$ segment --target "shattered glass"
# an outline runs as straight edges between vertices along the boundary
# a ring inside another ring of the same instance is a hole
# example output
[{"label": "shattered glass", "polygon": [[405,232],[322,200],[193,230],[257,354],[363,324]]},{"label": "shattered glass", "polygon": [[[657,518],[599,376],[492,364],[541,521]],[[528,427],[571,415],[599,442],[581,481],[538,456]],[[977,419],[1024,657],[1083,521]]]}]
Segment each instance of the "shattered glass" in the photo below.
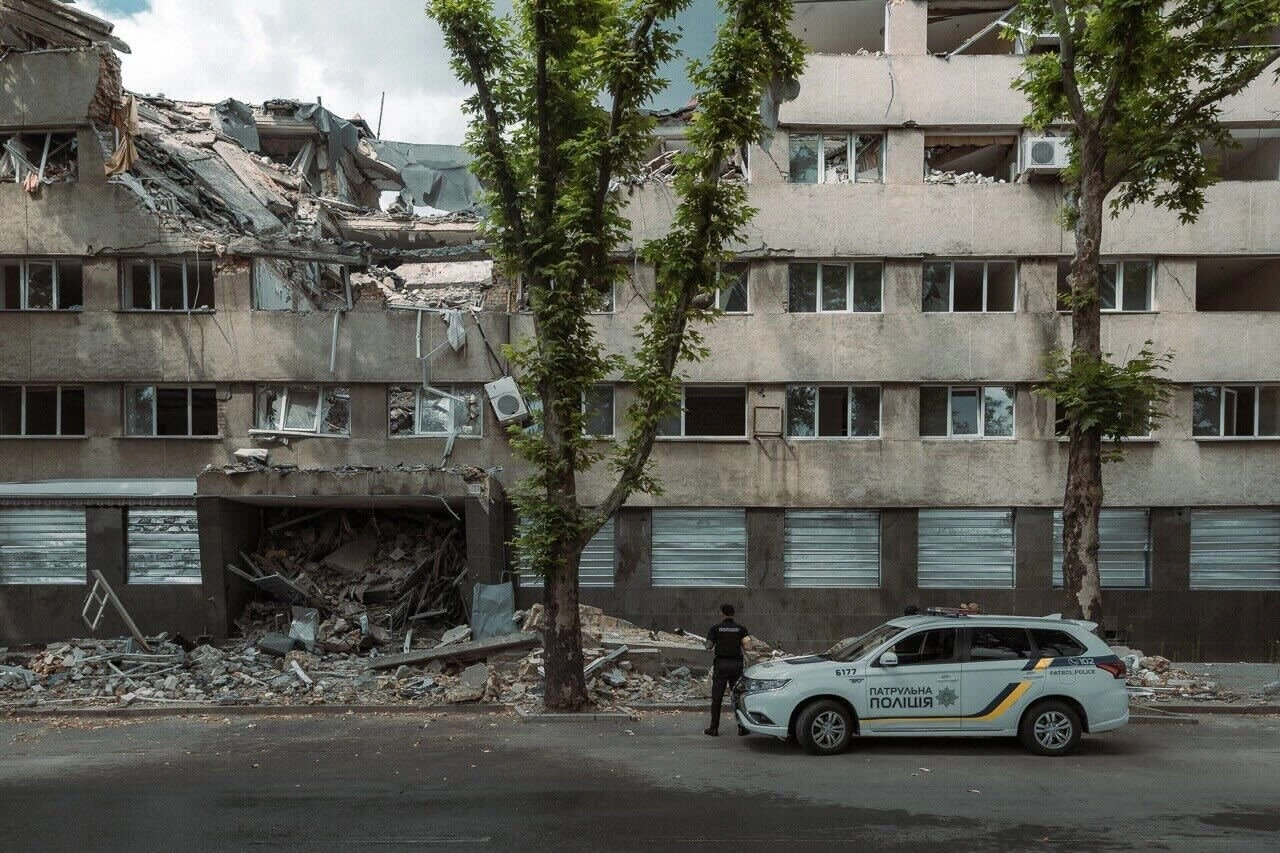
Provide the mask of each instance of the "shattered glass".
[{"label": "shattered glass", "polygon": [[281,429],[281,416],[284,397],[284,389],[280,387],[266,387],[258,389],[255,407],[255,429],[276,430]]},{"label": "shattered glass", "polygon": [[126,415],[126,434],[133,436],[149,436],[155,434],[155,422],[154,413],[155,391],[154,386],[131,386],[126,389],[125,409]]},{"label": "shattered glass", "polygon": [[730,278],[732,282],[729,286],[720,288],[717,292],[717,307],[726,313],[745,313],[749,310],[748,289],[748,268],[746,264],[732,264],[725,266],[722,272],[722,278]]},{"label": "shattered glass", "polygon": [[417,394],[415,386],[394,386],[389,389],[388,406],[388,416],[389,432],[391,436],[412,436],[415,431],[414,427]]},{"label": "shattered glass", "polygon": [[284,430],[313,432],[317,430],[317,419],[320,402],[320,390],[314,386],[293,386],[288,389],[283,426]]},{"label": "shattered glass", "polygon": [[350,431],[350,417],[351,413],[349,392],[347,388],[339,387],[324,388],[322,402],[320,432],[329,435],[348,435]]},{"label": "shattered glass", "polygon": [[922,312],[945,312],[950,310],[951,262],[925,262],[922,267]]},{"label": "shattered glass", "polygon": [[819,134],[791,134],[789,138],[789,167],[790,183],[805,184],[818,183],[819,167]]},{"label": "shattered glass", "polygon": [[857,182],[880,182],[882,178],[882,171],[883,135],[857,135],[856,140],[856,167],[855,178]]},{"label": "shattered glass", "polygon": [[849,137],[845,135],[824,135],[822,145],[822,149],[824,172],[823,183],[845,183],[850,181],[849,166]]},{"label": "shattered glass", "polygon": [[27,266],[27,310],[52,310],[54,306],[54,264],[50,261],[28,261]]}]

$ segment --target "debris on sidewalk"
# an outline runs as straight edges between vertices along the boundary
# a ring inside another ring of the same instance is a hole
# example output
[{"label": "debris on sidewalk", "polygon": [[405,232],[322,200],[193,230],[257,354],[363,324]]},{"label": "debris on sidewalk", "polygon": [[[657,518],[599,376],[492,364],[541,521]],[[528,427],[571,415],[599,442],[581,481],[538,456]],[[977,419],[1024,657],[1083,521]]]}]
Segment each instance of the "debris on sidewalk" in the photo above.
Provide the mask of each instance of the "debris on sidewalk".
[{"label": "debris on sidewalk", "polygon": [[1158,700],[1234,701],[1242,698],[1237,694],[1219,687],[1215,681],[1209,681],[1184,670],[1173,667],[1169,660],[1159,655],[1148,656],[1140,651],[1131,650],[1122,656],[1128,672],[1126,681],[1131,695]]}]

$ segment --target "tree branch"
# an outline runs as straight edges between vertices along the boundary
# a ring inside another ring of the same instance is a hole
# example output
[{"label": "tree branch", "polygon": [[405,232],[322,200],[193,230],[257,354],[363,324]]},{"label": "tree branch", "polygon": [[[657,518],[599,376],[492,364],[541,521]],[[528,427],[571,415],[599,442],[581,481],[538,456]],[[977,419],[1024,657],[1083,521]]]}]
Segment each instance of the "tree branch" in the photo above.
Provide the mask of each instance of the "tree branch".
[{"label": "tree branch", "polygon": [[1085,109],[1078,85],[1075,67],[1076,56],[1075,33],[1066,8],[1065,0],[1049,0],[1049,4],[1052,9],[1060,40],[1060,54],[1059,61],[1062,72],[1062,80],[1065,94],[1076,126],[1082,130],[1091,127],[1089,117]]}]

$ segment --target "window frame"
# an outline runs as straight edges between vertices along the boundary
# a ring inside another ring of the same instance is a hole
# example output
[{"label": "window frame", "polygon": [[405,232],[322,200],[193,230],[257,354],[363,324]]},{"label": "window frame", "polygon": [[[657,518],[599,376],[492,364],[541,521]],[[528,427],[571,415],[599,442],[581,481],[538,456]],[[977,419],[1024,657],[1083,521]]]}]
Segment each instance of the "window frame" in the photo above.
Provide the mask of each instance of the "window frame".
[{"label": "window frame", "polygon": [[[202,383],[187,385],[178,385],[162,383],[126,383],[122,389],[122,435],[127,438],[156,439],[219,439],[223,436],[217,422],[218,414],[217,386],[212,384]],[[158,432],[158,395],[161,389],[168,390],[180,389],[186,391],[186,417],[187,425],[185,434],[163,435]],[[153,391],[151,401],[151,432],[146,434],[129,432],[129,421],[130,390],[150,387]],[[214,392],[214,413],[215,433],[193,433],[194,416],[193,394],[194,390],[208,390]]]},{"label": "window frame", "polygon": [[[330,383],[268,383],[253,386],[253,419],[254,427],[247,432],[251,435],[271,435],[304,436],[323,438],[342,439],[351,438],[351,418],[349,409],[346,433],[322,432],[325,392],[330,389],[345,391],[350,407],[350,386]],[[287,420],[289,391],[313,387],[317,390],[317,404],[313,430],[304,430],[283,428]],[[280,428],[266,428],[258,426],[259,406],[261,394],[270,389],[281,389],[284,393],[280,396],[279,419]],[[388,400],[388,415],[390,409]]]},{"label": "window frame", "polygon": [[[854,129],[842,130],[834,130],[805,127],[787,128],[788,163],[787,176],[787,183],[803,186],[855,184],[883,184],[885,171],[886,134],[882,131],[860,132]],[[793,137],[816,135],[818,139],[817,156],[817,180],[813,182],[794,181],[791,169],[791,141]],[[826,181],[827,173],[825,143],[827,137],[836,137],[841,135],[845,136],[849,179],[845,181]],[[878,176],[876,180],[858,180],[856,167],[858,153],[864,146],[859,143],[861,137],[873,137],[877,139],[881,153],[879,163]]]},{"label": "window frame", "polygon": [[582,405],[582,410],[584,417],[584,434],[587,438],[606,440],[614,439],[617,434],[617,423],[616,386],[611,383],[596,383],[591,390],[607,389],[609,394],[609,433],[593,433],[589,429],[592,411],[589,406],[587,394],[583,394]]},{"label": "window frame", "polygon": [[[65,385],[56,383],[51,385],[4,384],[0,388],[18,388],[20,397],[19,410],[20,432],[12,434],[0,433],[0,440],[25,439],[69,439],[87,438],[87,419],[83,410],[80,417],[85,423],[84,431],[77,434],[63,433],[63,390],[80,390],[83,399],[86,395],[86,385]],[[33,387],[38,388],[54,388],[56,397],[55,410],[56,432],[52,434],[28,433],[28,412],[27,399],[28,389]]]},{"label": "window frame", "polygon": [[[1001,383],[949,384],[926,383],[919,386],[921,393],[927,388],[947,388],[947,402],[946,415],[947,435],[924,434],[922,431],[919,436],[921,440],[974,440],[1007,441],[1017,440],[1017,383],[1005,384]],[[1006,389],[1012,392],[1009,397],[1013,405],[1013,421],[1009,435],[986,435],[987,420],[986,413],[986,393],[988,388]],[[964,391],[977,390],[978,431],[974,433],[954,434],[953,429],[953,397],[956,390]],[[918,413],[919,429],[923,430],[924,414],[922,404]]]},{"label": "window frame", "polygon": [[[787,314],[856,314],[875,315],[884,313],[884,289],[885,265],[883,260],[826,261],[818,260],[792,261],[788,262]],[[815,292],[815,311],[794,310],[792,295],[792,268],[803,265],[811,265],[816,267]],[[879,306],[876,310],[860,310],[856,308],[855,290],[856,268],[858,264],[865,265],[877,265],[879,269],[879,286],[877,302]],[[845,308],[837,309],[827,309],[824,304],[824,291],[823,270],[827,267],[843,267],[845,271]]]},{"label": "window frame", "polygon": [[[348,264],[313,261],[294,261],[283,258],[260,256],[253,258],[250,264],[250,307],[252,311],[305,313],[310,312],[325,312],[339,309],[352,310],[354,303],[353,289],[350,276],[351,268]],[[260,296],[260,289],[263,285],[262,266],[270,262],[276,262],[302,266],[315,271],[314,277],[319,293],[326,293],[320,285],[323,280],[326,267],[337,267],[342,283],[342,298],[345,304],[340,306],[318,304],[313,294],[304,294],[307,304],[299,306],[297,289],[290,285],[289,304],[283,307],[266,306]]]},{"label": "window frame", "polygon": [[[921,268],[921,314],[1016,314],[1020,289],[1020,265],[1017,259],[995,258],[978,260],[974,259],[935,259],[923,261]],[[982,309],[975,311],[956,311],[955,306],[955,281],[956,267],[957,263],[981,264],[983,271],[982,298]],[[927,310],[924,306],[925,293],[924,268],[929,265],[946,263],[949,267],[948,288],[948,306],[946,310]],[[1013,288],[1011,308],[1007,310],[994,310],[989,308],[989,267],[993,264],[1010,264],[1013,269]]]},{"label": "window frame", "polygon": [[[1261,421],[1261,389],[1274,389],[1280,393],[1280,383],[1225,383],[1208,385],[1192,384],[1192,439],[1198,441],[1280,441],[1280,430],[1274,435],[1260,435]],[[1237,388],[1251,388],[1253,392],[1253,433],[1248,435],[1226,434],[1225,429],[1227,421],[1226,403],[1229,394],[1238,395]],[[1216,434],[1204,434],[1196,432],[1195,412],[1195,399],[1198,389],[1209,388],[1218,389],[1218,430]]]},{"label": "window frame", "polygon": [[[0,133],[0,159],[8,158],[14,170],[13,184],[22,184],[27,174],[38,175],[41,185],[48,183],[79,183],[80,164],[79,135],[76,128],[60,130],[16,130]],[[28,171],[8,150],[5,144],[9,139],[16,139],[25,136],[43,137],[44,141],[39,164],[32,162],[22,155],[22,159],[33,168]],[[61,152],[62,148],[73,147],[68,158],[71,165],[70,174],[62,177],[58,180],[45,180],[44,176],[50,157]],[[57,148],[53,148],[53,139],[56,135],[69,137]]]},{"label": "window frame", "polygon": [[[1101,296],[1099,300],[1099,311],[1104,314],[1139,314],[1158,313],[1159,309],[1156,302],[1156,281],[1157,259],[1153,257],[1124,257],[1110,258],[1100,260],[1100,267],[1114,265],[1116,269],[1115,288],[1116,307],[1108,308],[1101,304]],[[1124,303],[1124,266],[1128,263],[1147,263],[1148,271],[1145,294],[1146,307],[1141,309],[1126,309],[1122,307]],[[1057,312],[1061,314],[1070,314],[1070,308],[1062,305],[1062,298],[1066,292],[1062,286],[1065,280],[1061,274],[1064,263],[1069,264],[1069,259],[1058,260],[1057,305]]]},{"label": "window frame", "polygon": [[[437,398],[450,401],[450,414],[454,415],[453,406],[460,405],[453,397],[462,397],[464,393],[475,395],[477,412],[474,422],[476,431],[469,433],[460,430],[452,435],[459,439],[483,439],[484,408],[483,404],[484,392],[482,386],[463,383],[452,383],[435,387],[437,391],[444,392]],[[438,432],[426,432],[421,430],[424,394],[429,392],[420,384],[413,386],[414,394],[414,408],[412,418],[412,428],[410,432],[393,433],[391,429],[391,394],[393,388],[402,386],[387,386],[387,434],[389,439],[448,439],[451,435],[448,431]]]},{"label": "window frame", "polygon": [[[680,421],[680,431],[678,435],[657,434],[655,438],[662,441],[700,440],[709,441],[723,441],[746,440],[750,439],[750,389],[748,384],[717,383],[682,385],[678,414]],[[686,434],[687,424],[687,392],[690,387],[702,389],[741,389],[743,393],[743,433],[736,435],[690,435]]]},{"label": "window frame", "polygon": [[[787,384],[784,389],[783,420],[784,439],[788,440],[809,441],[814,440],[835,441],[848,440],[871,441],[883,440],[883,386],[875,383],[812,383],[796,382]],[[818,434],[818,424],[821,419],[821,396],[820,391],[824,388],[837,388],[849,391],[862,388],[874,388],[877,392],[877,414],[876,419],[877,431],[876,435],[854,435],[852,428],[853,423],[852,412],[853,399],[852,394],[846,395],[845,416],[845,436],[824,436]],[[790,393],[793,388],[813,388],[815,397],[813,435],[794,435],[789,432],[791,423],[790,410]]]},{"label": "window frame", "polygon": [[730,276],[740,272],[742,288],[747,305],[741,310],[728,310],[723,304],[726,293],[737,286],[737,282],[727,288],[723,287],[716,288],[714,305],[717,310],[726,315],[745,315],[751,312],[750,264],[745,262],[733,262],[721,265],[720,272],[720,277]]},{"label": "window frame", "polygon": [[[78,258],[38,257],[10,257],[0,259],[0,269],[8,265],[17,264],[19,268],[19,308],[0,308],[0,314],[22,312],[69,312],[74,313],[83,311],[83,261]],[[50,265],[52,269],[51,297],[52,307],[30,307],[30,267],[33,263]],[[76,307],[61,307],[61,300],[62,267],[66,264],[79,264],[81,268],[81,304]],[[4,284],[0,280],[0,288]]]},{"label": "window frame", "polygon": [[[196,292],[201,293],[203,289],[198,282],[200,264],[204,262],[200,258],[183,257],[179,258],[126,258],[119,261],[119,287],[120,311],[127,313],[216,313],[214,282],[216,275],[216,263],[209,257],[210,275],[208,287],[210,305],[206,307],[192,306],[191,269],[195,266],[197,282]],[[184,308],[159,308],[161,282],[158,268],[160,263],[181,264]],[[144,263],[148,265],[150,290],[150,308],[135,307],[132,303],[133,285],[131,278],[132,266]]]}]

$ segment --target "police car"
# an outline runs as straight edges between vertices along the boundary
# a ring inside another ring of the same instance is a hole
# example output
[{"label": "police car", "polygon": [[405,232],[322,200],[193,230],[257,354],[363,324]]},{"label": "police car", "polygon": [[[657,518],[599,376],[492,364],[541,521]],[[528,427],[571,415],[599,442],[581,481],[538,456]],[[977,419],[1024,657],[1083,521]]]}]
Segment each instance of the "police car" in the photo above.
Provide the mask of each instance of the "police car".
[{"label": "police car", "polygon": [[932,612],[894,619],[859,637],[843,640],[824,654],[775,660],[749,668],[734,689],[735,709],[738,722],[753,733],[795,738],[811,754],[836,754],[848,748],[854,736],[1017,736],[1028,750],[1041,755],[1066,755],[1076,747],[1083,732],[1099,733],[1125,726],[1129,716],[1125,665],[1093,631],[1093,623],[1063,619]]}]

